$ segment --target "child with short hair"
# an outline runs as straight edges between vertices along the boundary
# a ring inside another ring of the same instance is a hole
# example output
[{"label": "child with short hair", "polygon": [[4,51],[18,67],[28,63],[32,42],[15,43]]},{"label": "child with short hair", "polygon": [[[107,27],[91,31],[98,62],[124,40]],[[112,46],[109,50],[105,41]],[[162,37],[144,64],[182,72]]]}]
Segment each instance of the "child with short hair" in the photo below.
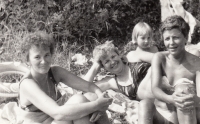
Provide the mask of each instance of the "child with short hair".
[{"label": "child with short hair", "polygon": [[146,62],[151,63],[151,61],[153,57],[154,53],[158,52],[158,50],[156,46],[152,45],[153,39],[153,32],[151,28],[147,23],[143,22],[138,22],[133,29],[132,36],[132,43],[136,45],[137,45],[137,47],[135,51],[130,51],[126,56],[129,62]]}]

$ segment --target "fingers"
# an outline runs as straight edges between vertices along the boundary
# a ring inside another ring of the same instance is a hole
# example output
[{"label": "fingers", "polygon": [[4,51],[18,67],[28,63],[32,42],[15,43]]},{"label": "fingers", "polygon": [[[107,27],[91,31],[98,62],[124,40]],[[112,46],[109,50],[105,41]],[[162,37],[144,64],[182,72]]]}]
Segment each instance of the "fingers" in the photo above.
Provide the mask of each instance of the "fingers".
[{"label": "fingers", "polygon": [[113,99],[109,97],[108,93],[106,92],[104,92],[103,95],[103,97],[107,99],[108,105],[110,105],[112,103]]},{"label": "fingers", "polygon": [[110,98],[107,92],[103,92],[103,97],[106,98]]},{"label": "fingers", "polygon": [[190,95],[185,95],[181,97],[174,97],[174,101],[180,103],[187,102],[194,101],[194,95],[192,94],[188,94]]},{"label": "fingers", "polygon": [[94,122],[98,120],[101,116],[101,112],[97,112],[93,113],[90,119],[91,122]]},{"label": "fingers", "polygon": [[194,102],[192,101],[188,102],[179,103],[177,102],[175,103],[177,108],[182,110],[194,108]]}]

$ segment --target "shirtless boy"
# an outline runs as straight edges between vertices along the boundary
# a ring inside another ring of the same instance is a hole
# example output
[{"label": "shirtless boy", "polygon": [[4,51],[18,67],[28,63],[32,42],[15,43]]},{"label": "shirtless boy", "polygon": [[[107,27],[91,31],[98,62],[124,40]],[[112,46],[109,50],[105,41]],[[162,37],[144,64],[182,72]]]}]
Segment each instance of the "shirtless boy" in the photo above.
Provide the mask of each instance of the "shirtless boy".
[{"label": "shirtless boy", "polygon": [[[160,29],[161,34],[165,45],[167,49],[167,51],[156,53],[153,58],[152,63],[152,91],[156,99],[154,101],[156,113],[154,116],[157,120],[162,121],[161,123],[169,122],[175,124],[196,124],[199,119],[199,114],[200,92],[200,58],[196,57],[196,56],[189,53],[185,50],[185,44],[187,43],[189,30],[189,25],[185,22],[183,18],[177,15],[166,18],[162,23]],[[165,86],[163,86],[161,81],[163,76],[166,76],[168,80],[170,88],[166,90]],[[147,108],[147,103],[151,103],[146,101],[146,107],[142,109],[147,109],[150,117],[150,111],[152,115],[152,110],[149,105]],[[179,88],[175,87],[179,84],[188,84],[185,86],[179,86]],[[153,120],[146,120],[149,122],[142,122],[145,123],[153,123]],[[194,87],[196,87],[196,91],[194,91]]]}]

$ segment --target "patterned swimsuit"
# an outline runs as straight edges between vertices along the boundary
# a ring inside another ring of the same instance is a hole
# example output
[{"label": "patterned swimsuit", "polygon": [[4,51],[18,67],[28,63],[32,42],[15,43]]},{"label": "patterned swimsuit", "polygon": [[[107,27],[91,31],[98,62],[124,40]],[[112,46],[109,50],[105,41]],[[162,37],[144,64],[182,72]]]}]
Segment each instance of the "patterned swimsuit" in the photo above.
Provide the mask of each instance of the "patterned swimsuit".
[{"label": "patterned swimsuit", "polygon": [[136,98],[138,87],[141,81],[143,80],[146,75],[148,70],[151,65],[151,64],[144,62],[137,62],[133,63],[128,63],[129,66],[132,74],[133,82],[131,85],[126,86],[122,86],[118,83],[117,76],[118,75],[115,75],[115,79],[119,90],[130,99],[133,100],[137,99]]}]

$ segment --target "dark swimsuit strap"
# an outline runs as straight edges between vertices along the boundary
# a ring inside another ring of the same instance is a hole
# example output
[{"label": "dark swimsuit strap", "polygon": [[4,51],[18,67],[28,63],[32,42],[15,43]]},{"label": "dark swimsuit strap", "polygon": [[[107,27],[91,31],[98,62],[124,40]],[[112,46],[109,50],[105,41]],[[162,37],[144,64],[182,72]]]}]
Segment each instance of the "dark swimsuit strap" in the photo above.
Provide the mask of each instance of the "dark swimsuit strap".
[{"label": "dark swimsuit strap", "polygon": [[55,85],[59,84],[56,82],[52,72],[51,67],[48,73],[50,79],[53,83]]},{"label": "dark swimsuit strap", "polygon": [[[124,64],[128,66],[131,72],[131,74],[133,81],[131,85],[125,86],[121,86],[118,82],[117,75],[115,75],[115,80],[118,87],[121,92],[125,95],[131,99],[136,99],[137,90],[138,88],[138,83],[137,85],[136,81],[134,77],[135,75],[132,71],[131,67],[131,63],[127,62],[124,62]],[[132,93],[128,95],[128,94],[125,93],[126,88],[130,89],[131,90],[132,92]],[[134,91],[132,91],[131,89],[133,88],[134,86]],[[132,96],[129,96],[130,95]]]},{"label": "dark swimsuit strap", "polygon": [[[48,75],[50,79],[53,83],[55,86],[55,88],[58,84],[55,79],[52,72],[51,67],[48,73]],[[29,104],[31,105],[28,105],[25,107],[20,106],[22,109],[28,111],[29,109],[30,108],[35,106],[33,104]],[[61,96],[60,92],[55,89],[56,91],[56,99],[58,100]],[[31,112],[43,112],[39,109],[35,110]],[[28,78],[30,74],[29,75],[23,78],[20,82],[20,85],[21,83],[24,79]],[[18,106],[19,104],[20,100],[19,102],[20,95],[18,95]]]},{"label": "dark swimsuit strap", "polygon": [[58,83],[58,81],[57,83],[53,75],[51,68],[50,69],[48,73],[50,79],[53,83],[55,85],[56,99],[57,100],[61,97],[61,93],[58,91],[56,87],[57,87]]}]

